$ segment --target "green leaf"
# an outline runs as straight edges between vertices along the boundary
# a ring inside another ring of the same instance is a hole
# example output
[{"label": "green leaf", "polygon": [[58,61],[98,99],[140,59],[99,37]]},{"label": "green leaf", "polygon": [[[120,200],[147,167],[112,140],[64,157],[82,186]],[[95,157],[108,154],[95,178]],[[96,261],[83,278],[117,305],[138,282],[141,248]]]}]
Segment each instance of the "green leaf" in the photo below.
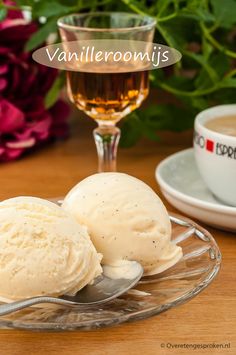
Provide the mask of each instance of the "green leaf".
[{"label": "green leaf", "polygon": [[234,0],[210,0],[213,10],[213,12],[216,18],[216,21],[223,27],[227,28],[231,28],[232,25],[236,23],[236,1]]},{"label": "green leaf", "polygon": [[[217,74],[216,80],[213,80],[213,82],[219,82],[224,76],[230,68],[230,64],[228,58],[222,53],[212,53],[212,54],[208,61],[208,67]],[[202,68],[195,82],[196,87],[199,89],[204,89],[211,86],[212,82],[211,78],[209,77],[208,72],[204,69],[206,68]]]},{"label": "green leaf", "polygon": [[36,33],[34,33],[26,44],[25,50],[28,51],[30,51],[34,49],[40,45],[46,40],[50,33],[56,32],[57,28],[57,22],[56,24],[57,18],[53,17],[54,18],[49,19],[44,26],[39,29]]},{"label": "green leaf", "polygon": [[16,0],[16,4],[19,6],[29,6],[33,8],[35,4],[35,0]]},{"label": "green leaf", "polygon": [[150,129],[155,132],[158,130],[172,130],[178,132],[192,127],[194,117],[196,111],[190,111],[185,108],[178,107],[173,104],[160,104],[156,105],[151,105],[146,109],[141,110],[143,119],[143,124]]},{"label": "green leaf", "polygon": [[236,78],[226,78],[220,82],[219,85],[220,88],[236,88]]},{"label": "green leaf", "polygon": [[169,6],[172,2],[172,0],[158,0],[155,5],[156,5],[157,14],[157,18],[162,17],[165,15],[169,14],[170,11],[168,11],[169,7]]},{"label": "green leaf", "polygon": [[159,80],[165,80],[164,70],[160,68],[159,69],[150,71],[149,76],[150,81],[154,83],[154,85],[156,81]]},{"label": "green leaf", "polygon": [[188,51],[183,51],[184,55],[186,55],[190,58],[194,60],[202,66],[205,72],[205,75],[209,76],[209,77],[214,84],[217,80],[218,80],[219,76],[215,69],[215,67],[209,63],[209,61],[205,59],[205,57],[201,54],[196,53],[192,53]]},{"label": "green leaf", "polygon": [[203,97],[183,97],[179,98],[184,105],[185,108],[190,111],[198,111],[198,112],[203,110],[209,107],[209,103],[207,99]]},{"label": "green leaf", "polygon": [[147,9],[143,3],[139,0],[123,0],[121,1],[131,9],[134,11],[138,11],[139,9],[139,13],[141,13],[145,11],[148,12]]},{"label": "green leaf", "polygon": [[7,9],[4,7],[0,7],[0,22],[4,20],[7,15]]},{"label": "green leaf", "polygon": [[34,7],[33,8],[33,13],[32,11],[33,17],[34,18],[38,18],[42,16],[46,17],[47,19],[48,17],[64,15],[70,12],[73,12],[76,8],[75,6],[73,7],[61,4],[57,1],[49,1],[51,2],[45,1],[47,2],[41,1],[37,1],[39,2],[36,2]]},{"label": "green leaf", "polygon": [[179,16],[167,22],[161,23],[163,22],[159,23],[159,25],[157,21],[157,28],[160,33],[167,44],[170,46],[180,50],[181,52],[181,49],[185,48],[186,42],[190,42],[196,39],[197,23],[198,20],[199,22],[199,17],[196,18],[197,21],[192,20],[194,19],[189,20],[178,15]]},{"label": "green leaf", "polygon": [[224,54],[220,52],[221,53],[217,53],[213,54],[212,55],[209,60],[209,65],[218,73],[218,77],[221,78],[230,70],[230,65],[229,58]]},{"label": "green leaf", "polygon": [[186,6],[181,12],[181,16],[187,17],[190,18],[192,17],[192,19],[201,20],[205,22],[213,22],[215,19],[214,15],[210,12],[207,9],[205,5],[205,1],[200,0],[189,0],[187,1],[186,2]]},{"label": "green leaf", "polygon": [[81,1],[75,0],[59,0],[60,4],[72,7],[73,6],[75,6],[79,3],[83,2],[83,0],[82,1],[80,0]]},{"label": "green leaf", "polygon": [[165,80],[165,83],[172,87],[186,91],[190,91],[194,89],[193,82],[191,78],[186,77],[182,76],[173,75],[171,76]]},{"label": "green leaf", "polygon": [[54,105],[54,104],[57,100],[61,90],[63,87],[65,83],[65,76],[63,71],[57,78],[54,82],[52,86],[48,92],[45,98],[45,106],[47,109]]},{"label": "green leaf", "polygon": [[121,135],[120,146],[123,147],[130,147],[134,145],[141,138],[142,134],[142,123],[139,117],[136,113],[132,113],[126,117],[123,121],[121,128]]},{"label": "green leaf", "polygon": [[153,141],[157,141],[156,142],[160,141],[160,136],[159,138],[157,130],[152,127],[148,125],[143,124],[143,136]]},{"label": "green leaf", "polygon": [[213,102],[215,102],[223,104],[230,104],[235,103],[236,92],[236,88],[231,88],[232,87],[228,88],[224,88],[219,90],[211,97]]}]

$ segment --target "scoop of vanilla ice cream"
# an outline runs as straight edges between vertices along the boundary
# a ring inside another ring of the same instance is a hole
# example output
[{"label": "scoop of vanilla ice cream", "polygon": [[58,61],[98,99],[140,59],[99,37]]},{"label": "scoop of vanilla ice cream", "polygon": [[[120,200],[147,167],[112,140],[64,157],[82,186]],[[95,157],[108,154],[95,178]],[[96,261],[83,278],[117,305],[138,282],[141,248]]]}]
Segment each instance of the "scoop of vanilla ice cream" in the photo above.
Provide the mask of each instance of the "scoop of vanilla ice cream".
[{"label": "scoop of vanilla ice cream", "polygon": [[101,274],[102,270],[100,263],[101,259],[101,255],[97,253],[88,235],[86,228],[82,226],[70,215],[54,203],[39,198],[29,197],[16,197],[4,201],[0,203],[0,296],[9,299],[18,299],[42,295],[50,295],[54,296],[63,295],[73,295],[84,286],[93,281],[95,277]]},{"label": "scoop of vanilla ice cream", "polygon": [[171,225],[169,217],[165,207],[160,199],[150,187],[138,179],[123,173],[101,173],[90,176],[79,183],[66,195],[62,207],[76,218],[78,222],[86,226],[97,251],[103,254],[102,264],[114,266],[121,265],[126,260],[134,260],[139,262],[143,266],[145,275],[149,275],[161,272],[175,264],[182,256],[182,249],[171,242]]}]

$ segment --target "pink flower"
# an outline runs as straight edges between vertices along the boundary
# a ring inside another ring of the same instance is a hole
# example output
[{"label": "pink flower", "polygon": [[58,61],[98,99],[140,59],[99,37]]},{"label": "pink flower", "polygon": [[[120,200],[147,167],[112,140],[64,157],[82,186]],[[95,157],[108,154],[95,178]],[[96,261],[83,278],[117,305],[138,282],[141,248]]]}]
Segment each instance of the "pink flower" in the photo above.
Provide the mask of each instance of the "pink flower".
[{"label": "pink flower", "polygon": [[19,129],[23,127],[25,123],[25,117],[23,112],[6,100],[2,98],[1,100],[0,98],[0,130],[1,134],[5,134],[10,133]]},{"label": "pink flower", "polygon": [[25,152],[46,142],[53,138],[65,138],[68,134],[68,126],[67,119],[69,111],[67,106],[63,101],[59,100],[50,109],[46,109],[44,102],[45,97],[58,74],[56,70],[40,65],[32,60],[32,53],[26,53],[24,50],[25,43],[29,38],[37,29],[36,23],[26,23],[22,17],[22,13],[12,11],[7,18],[0,25],[0,161],[6,161],[14,159],[20,156]]}]

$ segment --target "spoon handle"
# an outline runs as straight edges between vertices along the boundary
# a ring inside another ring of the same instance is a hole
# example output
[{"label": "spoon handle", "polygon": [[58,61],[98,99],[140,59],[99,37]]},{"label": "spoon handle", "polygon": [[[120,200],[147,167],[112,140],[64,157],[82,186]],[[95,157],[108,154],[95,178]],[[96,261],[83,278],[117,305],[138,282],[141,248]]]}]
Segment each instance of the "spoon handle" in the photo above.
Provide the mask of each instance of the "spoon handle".
[{"label": "spoon handle", "polygon": [[10,303],[0,305],[0,316],[6,315],[23,309],[31,306],[34,305],[42,303],[50,303],[62,305],[67,306],[73,306],[77,305],[73,302],[53,297],[42,296],[40,297],[35,297],[23,300],[17,301]]}]

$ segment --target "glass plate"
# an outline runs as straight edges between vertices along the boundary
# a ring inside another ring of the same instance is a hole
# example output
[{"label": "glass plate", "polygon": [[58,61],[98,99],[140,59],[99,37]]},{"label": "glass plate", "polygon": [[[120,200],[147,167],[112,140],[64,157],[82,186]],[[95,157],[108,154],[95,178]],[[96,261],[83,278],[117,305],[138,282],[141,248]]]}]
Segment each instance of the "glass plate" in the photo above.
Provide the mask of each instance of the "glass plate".
[{"label": "glass plate", "polygon": [[160,274],[142,278],[138,285],[123,296],[118,298],[103,305],[87,307],[84,311],[51,305],[45,305],[29,308],[0,318],[0,328],[16,328],[36,330],[75,330],[79,329],[88,330],[119,324],[128,321],[133,321],[150,317],[160,313],[185,302],[195,296],[211,283],[219,271],[221,260],[221,255],[218,247],[214,239],[210,233],[192,221],[184,217],[172,214],[170,217],[172,222],[173,227],[172,240],[182,247],[183,251],[183,258],[174,266]]}]

